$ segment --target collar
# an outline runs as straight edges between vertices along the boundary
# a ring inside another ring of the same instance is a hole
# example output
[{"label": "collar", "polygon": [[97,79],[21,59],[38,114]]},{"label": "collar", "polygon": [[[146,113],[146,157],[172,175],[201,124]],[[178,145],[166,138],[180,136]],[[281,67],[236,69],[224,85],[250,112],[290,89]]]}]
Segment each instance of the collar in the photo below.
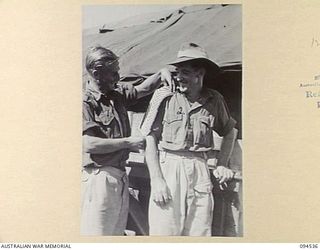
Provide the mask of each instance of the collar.
[{"label": "collar", "polygon": [[207,88],[202,88],[201,92],[201,96],[200,97],[197,101],[198,102],[202,104],[202,105],[206,103],[209,98],[211,97],[210,92]]},{"label": "collar", "polygon": [[[211,96],[210,91],[206,88],[204,88],[201,90],[200,97],[194,102],[202,105],[206,103],[207,101]],[[178,93],[179,93],[187,98],[184,93],[182,93],[178,90],[177,89]]]},{"label": "collar", "polygon": [[[199,98],[191,105],[189,111],[187,112],[190,112],[196,109],[205,105],[208,100],[212,97],[209,90],[205,88],[204,87],[201,91],[201,94]],[[185,94],[178,92],[179,93],[184,97],[187,102],[187,96],[186,98]]]},{"label": "collar", "polygon": [[94,87],[91,83],[90,85],[90,80],[88,80],[86,86],[86,91],[87,91],[93,96],[96,101],[99,101],[100,100],[102,96],[107,97],[107,95],[102,93],[98,90],[95,88]]}]

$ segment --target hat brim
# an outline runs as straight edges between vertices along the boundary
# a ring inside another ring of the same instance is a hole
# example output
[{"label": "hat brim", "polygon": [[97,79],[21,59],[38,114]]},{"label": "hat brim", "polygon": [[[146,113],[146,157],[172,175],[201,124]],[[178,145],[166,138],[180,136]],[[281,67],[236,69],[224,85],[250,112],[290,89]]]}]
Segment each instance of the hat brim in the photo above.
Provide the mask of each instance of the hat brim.
[{"label": "hat brim", "polygon": [[206,58],[196,58],[180,57],[182,58],[178,58],[173,62],[168,63],[168,65],[178,66],[184,63],[193,61],[197,61],[203,65],[206,69],[206,73],[211,74],[215,74],[213,75],[219,74],[220,70],[220,68],[217,64],[210,60]]}]

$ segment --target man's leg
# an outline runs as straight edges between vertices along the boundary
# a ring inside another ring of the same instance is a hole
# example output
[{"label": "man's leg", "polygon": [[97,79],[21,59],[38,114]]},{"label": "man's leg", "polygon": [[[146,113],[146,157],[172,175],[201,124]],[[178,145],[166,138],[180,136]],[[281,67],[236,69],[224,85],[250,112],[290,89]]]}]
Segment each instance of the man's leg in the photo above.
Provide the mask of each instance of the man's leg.
[{"label": "man's leg", "polygon": [[187,200],[188,206],[187,215],[184,228],[183,235],[192,236],[211,236],[211,232],[213,209],[212,184],[210,178],[209,171],[205,160],[200,158],[195,158],[185,163],[185,167],[191,170],[187,170],[188,174],[188,178],[191,182],[189,193],[190,194]]},{"label": "man's leg", "polygon": [[181,165],[181,160],[179,156],[175,157],[166,155],[164,152],[161,152],[160,159],[160,163],[162,172],[164,177],[172,196],[172,200],[170,201],[168,205],[162,208],[156,204],[153,200],[151,194],[149,205],[149,219],[150,235],[170,236],[171,235],[181,235],[183,229],[185,217],[186,205],[186,183],[185,174]]},{"label": "man's leg", "polygon": [[122,178],[121,180],[123,184],[122,185],[122,192],[121,197],[122,195],[121,204],[121,205],[119,209],[120,210],[117,223],[116,222],[114,233],[113,235],[124,235],[124,231],[126,228],[128,216],[129,206],[129,183],[128,176],[125,174]]},{"label": "man's leg", "polygon": [[81,235],[123,235],[125,227],[121,228],[118,227],[118,223],[120,215],[126,220],[127,218],[128,210],[124,205],[122,211],[123,199],[122,195],[124,190],[124,185],[122,181],[123,172],[117,169],[110,167],[105,167],[100,169],[96,168],[87,169],[83,170],[82,191],[82,201],[81,224]]}]

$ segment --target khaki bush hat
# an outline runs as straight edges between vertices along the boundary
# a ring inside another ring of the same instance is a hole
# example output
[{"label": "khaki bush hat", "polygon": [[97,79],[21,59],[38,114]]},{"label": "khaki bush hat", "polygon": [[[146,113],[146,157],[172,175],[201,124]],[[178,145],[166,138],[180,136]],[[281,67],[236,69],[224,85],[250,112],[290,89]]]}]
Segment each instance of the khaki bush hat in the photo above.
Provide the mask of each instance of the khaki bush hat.
[{"label": "khaki bush hat", "polygon": [[198,61],[206,67],[207,73],[214,74],[215,74],[219,73],[220,69],[218,65],[211,60],[209,59],[208,55],[204,49],[198,45],[194,43],[186,43],[182,44],[179,50],[177,55],[177,59],[173,62],[167,64],[177,66],[180,64],[190,61]]}]

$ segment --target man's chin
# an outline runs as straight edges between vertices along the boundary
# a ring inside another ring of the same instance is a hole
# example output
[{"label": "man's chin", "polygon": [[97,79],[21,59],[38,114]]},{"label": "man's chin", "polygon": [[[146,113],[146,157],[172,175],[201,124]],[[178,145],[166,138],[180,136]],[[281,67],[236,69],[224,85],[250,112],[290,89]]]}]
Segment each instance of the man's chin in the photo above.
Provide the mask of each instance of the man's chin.
[{"label": "man's chin", "polygon": [[107,88],[103,88],[102,91],[104,93],[108,93],[114,91],[116,88],[116,86],[110,86]]}]

